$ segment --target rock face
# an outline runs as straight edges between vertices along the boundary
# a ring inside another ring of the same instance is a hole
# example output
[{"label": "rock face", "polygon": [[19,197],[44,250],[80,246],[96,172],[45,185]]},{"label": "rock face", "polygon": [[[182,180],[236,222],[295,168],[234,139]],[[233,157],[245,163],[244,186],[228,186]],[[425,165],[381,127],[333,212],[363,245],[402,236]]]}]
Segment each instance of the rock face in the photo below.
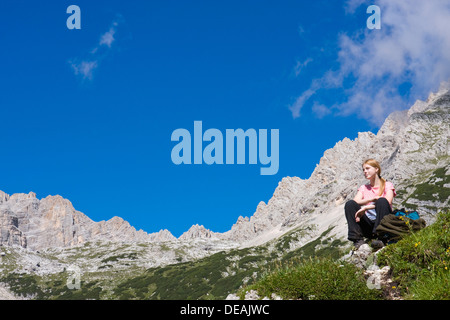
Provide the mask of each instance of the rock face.
[{"label": "rock face", "polygon": [[183,233],[179,238],[179,240],[187,240],[199,238],[208,239],[213,238],[217,238],[215,233],[207,229],[202,225],[200,226],[197,224],[192,226],[189,230]]},{"label": "rock face", "polygon": [[355,140],[345,139],[336,143],[334,147],[326,151],[309,179],[304,180],[297,177],[286,177],[281,180],[268,203],[260,202],[251,218],[240,217],[230,230],[224,233],[216,233],[195,224],[177,240],[167,229],[151,234],[134,228],[118,216],[106,221],[95,222],[82,213],[74,209],[70,201],[59,196],[49,196],[39,201],[34,193],[8,195],[0,190],[0,244],[10,246],[14,245],[35,250],[52,247],[70,247],[94,240],[107,241],[155,242],[168,241],[182,243],[197,239],[208,241],[216,247],[224,240],[246,246],[270,240],[299,225],[308,224],[317,228],[316,232],[322,232],[333,226],[337,237],[345,237],[346,225],[342,207],[348,199],[353,198],[358,187],[366,182],[362,174],[361,165],[365,159],[374,158],[380,162],[382,169],[382,177],[394,183],[398,195],[394,200],[394,206],[417,209],[426,220],[432,220],[435,213],[449,204],[450,192],[449,138],[450,134],[450,84],[444,83],[438,92],[430,95],[426,101],[418,101],[408,110],[391,113],[377,134],[369,132],[359,133]]},{"label": "rock face", "polygon": [[69,247],[96,240],[111,241],[164,241],[175,239],[167,230],[152,234],[148,234],[142,230],[138,231],[126,221],[119,217],[114,217],[107,221],[95,222],[79,211],[75,210],[71,202],[60,196],[49,196],[40,200],[36,198],[36,194],[32,192],[28,194],[14,194],[10,196],[0,190],[0,245],[16,245],[34,250],[52,247]]}]

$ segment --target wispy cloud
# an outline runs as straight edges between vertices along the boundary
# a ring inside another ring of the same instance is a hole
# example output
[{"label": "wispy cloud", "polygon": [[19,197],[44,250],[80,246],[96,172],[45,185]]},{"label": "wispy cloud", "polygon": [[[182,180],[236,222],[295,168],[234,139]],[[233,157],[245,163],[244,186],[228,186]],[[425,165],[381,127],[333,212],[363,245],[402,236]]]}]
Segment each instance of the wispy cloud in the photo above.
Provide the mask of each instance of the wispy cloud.
[{"label": "wispy cloud", "polygon": [[308,58],[304,61],[299,61],[297,60],[296,66],[294,68],[295,75],[298,76],[301,72],[309,63],[313,61],[313,59],[312,58]]},{"label": "wispy cloud", "polygon": [[83,79],[87,79],[92,80],[93,72],[93,71],[97,66],[98,65],[97,61],[82,61],[78,63],[71,62],[71,66],[73,70],[75,75],[81,75]]},{"label": "wispy cloud", "polygon": [[[355,114],[376,125],[380,124],[391,111],[408,107],[414,100],[424,98],[429,92],[437,89],[440,82],[448,80],[450,76],[450,3],[445,0],[426,1],[420,0],[402,1],[380,0],[376,3],[381,8],[381,30],[370,30],[362,26],[359,33],[350,35],[343,33],[338,36],[337,68],[329,71],[312,81],[309,88],[303,91],[289,108],[294,118],[299,117],[302,109],[310,99],[319,98],[319,90],[327,90],[341,88],[347,100],[328,108],[316,102],[313,109],[320,116],[326,115],[331,108],[341,115]],[[347,1],[346,14],[353,14],[360,5],[369,5],[368,1],[358,0]]]},{"label": "wispy cloud", "polygon": [[80,76],[84,80],[92,80],[94,71],[99,65],[99,64],[108,53],[116,39],[114,37],[118,26],[118,22],[114,21],[108,31],[102,34],[99,38],[99,40],[95,47],[91,51],[90,49],[90,54],[82,59],[76,58],[69,60],[69,63],[73,71],[76,76]]},{"label": "wispy cloud", "polygon": [[301,110],[306,102],[311,96],[315,94],[317,89],[312,86],[311,87],[302,93],[296,100],[294,104],[289,107],[291,111],[294,118],[296,118],[300,116],[300,114]]},{"label": "wispy cloud", "polygon": [[318,118],[322,118],[327,115],[331,113],[331,110],[327,107],[324,105],[317,102],[314,102],[313,107],[312,105],[312,110],[316,115]]},{"label": "wispy cloud", "polygon": [[99,45],[105,45],[109,48],[111,48],[112,43],[115,41],[114,34],[116,33],[116,29],[118,25],[118,23],[117,22],[113,22],[113,24],[108,31],[101,36],[100,39]]}]

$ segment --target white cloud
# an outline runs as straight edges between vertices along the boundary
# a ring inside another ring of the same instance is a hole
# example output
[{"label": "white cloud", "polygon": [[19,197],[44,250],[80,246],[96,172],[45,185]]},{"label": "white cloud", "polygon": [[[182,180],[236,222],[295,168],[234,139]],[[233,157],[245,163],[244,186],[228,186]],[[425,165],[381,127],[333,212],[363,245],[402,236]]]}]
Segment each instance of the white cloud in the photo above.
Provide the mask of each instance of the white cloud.
[{"label": "white cloud", "polygon": [[[114,36],[117,30],[118,22],[114,21],[112,25],[108,31],[101,35],[99,41],[95,47],[90,51],[90,56],[85,59],[73,59],[69,61],[75,75],[81,76],[83,80],[87,79],[92,80],[93,76],[93,72],[98,66],[101,60],[107,55],[109,50],[111,49],[112,45],[115,40]],[[106,47],[106,50],[99,50],[103,47]]]},{"label": "white cloud", "polygon": [[300,116],[300,112],[303,107],[303,106],[308,99],[317,92],[316,91],[314,88],[309,88],[309,89],[303,92],[301,96],[298,97],[293,105],[288,108],[291,110],[291,111],[294,118],[296,118]]},{"label": "white cloud", "polygon": [[[342,88],[347,98],[344,102],[336,104],[333,108],[343,115],[356,114],[374,124],[379,124],[392,111],[408,107],[414,100],[426,98],[429,92],[437,89],[440,83],[450,78],[450,3],[445,0],[424,1],[420,0],[403,1],[379,0],[377,4],[381,10],[381,30],[370,30],[363,27],[359,34],[350,35],[344,34],[339,35],[339,44],[337,60],[339,67],[333,71],[329,71],[320,77],[312,81],[311,86],[302,93],[290,108],[294,118],[300,116],[300,111],[309,99],[315,95],[319,89]],[[346,12],[352,13],[364,2],[361,0],[347,1]],[[406,95],[399,90],[404,84],[411,84]]]},{"label": "white cloud", "polygon": [[297,60],[296,66],[294,68],[295,75],[298,76],[300,74],[304,67],[306,67],[309,63],[313,61],[313,59],[311,58],[307,58],[306,60],[302,62]]},{"label": "white cloud", "polygon": [[71,62],[71,66],[74,71],[75,76],[76,75],[81,75],[83,79],[87,79],[92,80],[93,72],[93,71],[98,65],[97,61],[80,61],[82,62],[78,63]]},{"label": "white cloud", "polygon": [[312,110],[319,119],[322,118],[331,113],[331,110],[327,107],[326,106],[315,101],[312,107]]},{"label": "white cloud", "polygon": [[115,40],[114,35],[116,31],[116,28],[118,24],[117,22],[114,22],[110,29],[105,33],[101,36],[100,40],[99,45],[106,45],[109,49]]}]

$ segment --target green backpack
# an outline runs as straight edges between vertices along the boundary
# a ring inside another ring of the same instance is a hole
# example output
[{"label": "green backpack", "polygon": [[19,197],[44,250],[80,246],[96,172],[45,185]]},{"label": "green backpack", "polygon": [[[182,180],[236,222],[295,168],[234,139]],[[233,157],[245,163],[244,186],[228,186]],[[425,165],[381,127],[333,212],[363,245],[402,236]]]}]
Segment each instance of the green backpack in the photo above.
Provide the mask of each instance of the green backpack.
[{"label": "green backpack", "polygon": [[422,229],[426,227],[426,223],[424,219],[420,217],[417,211],[407,211],[404,209],[399,209],[401,210],[396,210],[391,214],[384,216],[376,230],[379,239],[388,244],[397,242],[399,240],[404,236],[411,233]]}]

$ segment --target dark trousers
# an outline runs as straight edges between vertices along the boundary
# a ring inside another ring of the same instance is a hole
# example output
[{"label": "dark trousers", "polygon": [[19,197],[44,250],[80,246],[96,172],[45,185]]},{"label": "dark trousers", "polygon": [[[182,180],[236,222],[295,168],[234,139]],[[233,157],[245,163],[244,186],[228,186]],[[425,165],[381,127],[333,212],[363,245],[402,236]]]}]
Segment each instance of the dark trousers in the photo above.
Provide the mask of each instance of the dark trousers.
[{"label": "dark trousers", "polygon": [[376,229],[383,217],[388,214],[392,213],[391,207],[386,198],[380,198],[375,202],[376,219],[372,221],[365,214],[361,217],[359,222],[356,222],[355,217],[356,212],[362,207],[353,200],[349,200],[345,205],[345,213],[348,225],[348,240],[353,241],[363,240],[364,237],[371,239],[376,237]]}]

